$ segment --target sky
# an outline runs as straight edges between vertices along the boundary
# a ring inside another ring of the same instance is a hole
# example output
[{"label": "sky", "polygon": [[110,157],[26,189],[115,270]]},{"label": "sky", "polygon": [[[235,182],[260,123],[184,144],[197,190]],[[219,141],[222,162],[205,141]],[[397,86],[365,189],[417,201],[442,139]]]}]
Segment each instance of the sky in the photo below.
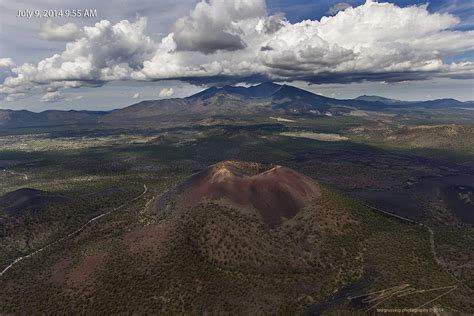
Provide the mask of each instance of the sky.
[{"label": "sky", "polygon": [[[454,98],[464,101],[474,99],[474,2],[470,0],[432,1],[428,2],[404,0],[397,1],[261,0],[111,0],[107,1],[85,0],[28,0],[19,2],[15,0],[0,0],[0,108],[39,111],[48,109],[109,110],[126,106],[142,100],[185,97],[212,85],[237,84],[255,84],[266,81],[291,84],[326,96],[344,99],[365,95],[377,95],[404,100],[426,100],[440,98]],[[73,9],[80,10],[82,17],[73,16]]]}]

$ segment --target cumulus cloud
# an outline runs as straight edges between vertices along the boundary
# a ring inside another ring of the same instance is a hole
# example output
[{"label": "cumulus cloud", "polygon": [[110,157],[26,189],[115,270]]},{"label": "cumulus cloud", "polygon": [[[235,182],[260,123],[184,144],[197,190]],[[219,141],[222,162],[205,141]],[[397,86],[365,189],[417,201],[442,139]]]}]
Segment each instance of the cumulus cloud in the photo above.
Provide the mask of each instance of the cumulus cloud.
[{"label": "cumulus cloud", "polygon": [[81,32],[77,26],[73,23],[69,23],[62,25],[56,25],[52,20],[48,20],[40,25],[40,29],[38,35],[41,39],[52,41],[63,41],[67,42],[75,40],[81,36]]},{"label": "cumulus cloud", "polygon": [[62,100],[66,100],[64,99],[67,98],[58,91],[54,92],[49,92],[42,96],[40,100],[42,102],[52,103],[57,102]]},{"label": "cumulus cloud", "polygon": [[[246,46],[234,51],[221,51],[214,54],[182,52],[177,49],[175,34],[171,33],[162,40],[154,57],[150,60],[144,62],[143,70],[133,73],[136,79],[157,79],[178,78],[206,82],[214,77],[217,83],[224,78],[234,78],[238,81],[247,78],[278,80],[306,80],[312,82],[346,82],[366,80],[388,81],[413,80],[425,79],[442,74],[452,74],[454,68],[466,68],[470,65],[447,65],[443,63],[443,57],[470,49],[474,40],[474,31],[449,31],[460,22],[456,17],[449,14],[430,13],[425,6],[399,7],[393,4],[368,1],[355,9],[350,7],[335,16],[323,17],[320,21],[308,20],[293,24],[280,17],[262,15],[252,19],[233,20],[233,27],[240,29],[239,38]],[[278,19],[277,28],[264,27],[272,20]],[[256,11],[263,5],[256,0]]]},{"label": "cumulus cloud", "polygon": [[11,93],[5,97],[5,101],[10,102],[12,102],[23,99],[28,97],[29,96],[25,93]]},{"label": "cumulus cloud", "polygon": [[336,14],[340,11],[343,11],[348,8],[352,6],[351,5],[347,3],[343,2],[339,3],[338,3],[330,7],[327,13],[332,15]]},{"label": "cumulus cloud", "polygon": [[189,16],[182,17],[175,22],[173,29],[176,46],[177,50],[202,52],[206,54],[215,52],[219,50],[226,50],[231,51],[246,48],[246,44],[241,36],[243,32],[239,25],[240,22],[265,15],[266,8],[264,0],[235,0],[231,1],[223,0],[211,0],[208,2],[199,2]]},{"label": "cumulus cloud", "polygon": [[401,7],[394,4],[369,1],[357,7],[348,7],[332,16],[292,23],[285,19],[282,14],[268,15],[263,0],[212,0],[199,2],[188,15],[177,20],[170,33],[156,43],[145,34],[146,18],[139,18],[133,22],[124,20],[115,24],[105,20],[80,30],[78,38],[67,43],[65,50],[35,64],[14,65],[11,60],[0,62],[0,70],[3,75],[0,93],[3,97],[13,94],[30,94],[39,89],[44,93],[55,92],[61,89],[88,86],[100,86],[109,81],[120,80],[148,80],[175,79],[198,83],[213,83],[272,80],[280,81],[303,80],[315,83],[374,81],[390,82],[427,79],[435,77],[473,78],[474,63],[469,61],[449,64],[443,62],[444,57],[474,49],[474,31],[452,30],[460,23],[459,19],[449,13],[429,13],[426,5]]},{"label": "cumulus cloud", "polygon": [[80,100],[84,97],[82,95],[72,96],[66,96],[62,94],[58,91],[53,91],[55,92],[48,92],[41,97],[40,102],[49,103],[53,103],[61,101],[67,101]]},{"label": "cumulus cloud", "polygon": [[159,93],[159,97],[172,97],[170,96],[174,95],[174,89],[172,88],[164,88],[162,89],[161,89]]},{"label": "cumulus cloud", "polygon": [[271,34],[276,32],[282,28],[285,24],[284,22],[287,22],[286,18],[284,17],[283,13],[278,13],[265,19],[260,19],[256,27],[256,30],[260,33],[265,32],[263,33]]},{"label": "cumulus cloud", "polygon": [[132,97],[133,99],[137,99],[140,98],[140,93],[135,93]]},{"label": "cumulus cloud", "polygon": [[66,48],[63,52],[44,59],[37,64],[26,63],[11,70],[15,75],[6,77],[0,87],[0,94],[23,93],[29,93],[33,90],[42,89],[51,92],[60,88],[77,88],[83,86],[99,86],[108,81],[129,79],[132,72],[141,68],[143,61],[152,55],[155,50],[155,45],[148,36],[144,35],[144,30],[147,22],[145,18],[140,18],[133,22],[124,20],[114,25],[110,21],[103,20],[91,27],[84,27],[81,31],[81,36],[74,41],[67,43]]},{"label": "cumulus cloud", "polygon": [[10,58],[0,58],[0,82],[3,82],[6,78],[14,75],[13,71],[11,70],[13,69],[15,65],[12,59]]}]

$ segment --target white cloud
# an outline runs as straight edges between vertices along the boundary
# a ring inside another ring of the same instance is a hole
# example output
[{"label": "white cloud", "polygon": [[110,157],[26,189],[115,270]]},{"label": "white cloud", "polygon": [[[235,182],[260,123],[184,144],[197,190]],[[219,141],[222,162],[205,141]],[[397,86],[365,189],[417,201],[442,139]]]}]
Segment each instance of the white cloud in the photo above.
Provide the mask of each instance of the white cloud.
[{"label": "white cloud", "polygon": [[15,74],[12,71],[12,69],[16,66],[11,58],[0,58],[0,82],[3,82],[7,77],[12,76]]},{"label": "white cloud", "polygon": [[155,50],[155,45],[150,38],[143,34],[146,24],[146,18],[140,18],[134,23],[124,20],[114,25],[108,21],[104,20],[91,27],[84,27],[81,31],[81,37],[72,42],[67,43],[66,48],[63,52],[44,59],[35,65],[27,63],[12,69],[13,75],[6,78],[0,86],[0,93],[6,94],[15,93],[30,93],[34,90],[45,90],[50,92],[60,88],[88,86],[99,86],[108,81],[128,79],[133,71],[140,69],[142,64]]},{"label": "white cloud", "polygon": [[177,20],[173,27],[174,37],[177,50],[190,51],[197,51],[205,53],[213,53],[219,50],[226,50],[230,51],[242,49],[247,45],[241,37],[242,31],[239,24],[243,21],[263,16],[267,13],[264,0],[235,0],[231,1],[223,0],[211,0],[208,2],[199,2],[189,16],[183,17]]},{"label": "white cloud", "polygon": [[326,12],[332,15],[336,14],[340,11],[343,11],[348,8],[352,6],[351,5],[347,3],[343,2],[339,3],[338,3],[330,7],[328,11]]},{"label": "white cloud", "polygon": [[62,94],[58,91],[53,91],[55,92],[48,92],[41,97],[40,102],[49,103],[53,103],[61,101],[67,101],[80,100],[84,97],[82,95],[70,96],[66,96]]},{"label": "white cloud", "polygon": [[0,67],[2,68],[6,67],[10,67],[14,66],[13,60],[10,58],[0,58]]},{"label": "white cloud", "polygon": [[52,41],[63,41],[67,42],[75,40],[81,36],[81,32],[77,26],[73,23],[69,23],[62,25],[58,25],[53,22],[54,21],[48,20],[40,25],[40,30],[38,36],[42,39]]},{"label": "white cloud", "polygon": [[172,88],[164,88],[162,89],[161,89],[159,93],[159,97],[172,97],[170,96],[174,95],[174,89]]},{"label": "white cloud", "polygon": [[135,93],[132,97],[133,99],[137,99],[140,98],[140,93]]},{"label": "white cloud", "polygon": [[380,3],[369,1],[357,7],[349,7],[333,16],[324,17],[319,20],[307,20],[292,24],[281,15],[267,16],[264,0],[241,0],[235,1],[211,0],[207,2],[199,2],[189,15],[177,20],[169,34],[156,43],[145,34],[146,18],[139,18],[134,22],[123,20],[115,24],[105,20],[79,30],[80,36],[67,44],[64,51],[44,59],[37,64],[24,64],[16,67],[11,60],[6,62],[4,80],[0,87],[0,92],[4,97],[10,94],[44,92],[55,92],[59,89],[86,86],[100,86],[109,81],[124,80],[149,80],[174,79],[205,83],[210,82],[257,80],[302,80],[319,83],[324,82],[393,81],[420,80],[435,77],[470,78],[474,72],[474,62],[445,64],[443,60],[446,56],[471,50],[474,42],[474,31],[456,31],[450,30],[459,24],[459,19],[449,13],[430,13],[425,5],[402,7],[389,3]]},{"label": "white cloud", "polygon": [[63,95],[58,91],[54,92],[49,92],[42,96],[40,100],[40,102],[45,102],[52,103],[64,100],[66,97]]},{"label": "white cloud", "polygon": [[8,102],[13,102],[22,99],[26,98],[29,96],[25,93],[12,93],[7,96],[6,96],[5,100]]},{"label": "white cloud", "polygon": [[[363,5],[355,8],[348,8],[335,16],[324,17],[319,21],[308,20],[293,24],[283,19],[279,19],[279,27],[268,33],[264,27],[272,17],[263,15],[257,18],[232,19],[232,29],[239,30],[238,35],[245,47],[234,51],[219,51],[212,54],[179,51],[173,32],[162,40],[154,57],[150,60],[145,62],[142,70],[133,74],[135,78],[140,79],[195,78],[224,77],[232,77],[243,78],[256,75],[275,80],[288,80],[303,79],[315,82],[336,82],[366,80],[383,80],[392,81],[428,78],[432,76],[449,73],[454,69],[466,69],[469,65],[443,65],[443,57],[470,49],[474,40],[474,31],[450,31],[460,20],[449,14],[428,13],[426,6],[411,6],[402,8],[393,4],[368,1]],[[254,12],[259,12],[262,2],[256,0]],[[203,19],[203,25],[199,27],[205,28],[207,19]],[[201,8],[197,5],[195,10],[201,12]],[[210,27],[208,37],[213,33]],[[193,19],[195,24],[201,20]],[[189,16],[194,17],[195,11]],[[194,24],[194,29],[200,29]]]}]

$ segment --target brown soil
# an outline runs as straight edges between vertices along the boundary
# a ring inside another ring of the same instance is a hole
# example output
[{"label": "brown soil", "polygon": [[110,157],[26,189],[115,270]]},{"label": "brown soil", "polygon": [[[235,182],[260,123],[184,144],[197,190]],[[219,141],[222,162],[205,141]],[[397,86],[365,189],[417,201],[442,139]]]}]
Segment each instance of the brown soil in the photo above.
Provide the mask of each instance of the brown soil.
[{"label": "brown soil", "polygon": [[141,253],[144,251],[151,251],[160,249],[162,243],[167,237],[169,232],[165,223],[158,223],[160,224],[137,228],[124,236],[124,242],[128,245],[131,252],[136,253]]},{"label": "brown soil", "polygon": [[59,285],[64,283],[65,281],[66,283],[67,277],[68,268],[71,264],[71,261],[68,259],[64,259],[56,263],[52,268],[52,272],[51,274],[50,281],[54,283]]},{"label": "brown soil", "polygon": [[70,272],[68,276],[70,282],[74,285],[84,285],[92,275],[99,267],[102,263],[105,257],[103,254],[93,255],[84,257],[78,266],[77,266]]},{"label": "brown soil", "polygon": [[64,259],[58,262],[52,267],[50,279],[49,279],[53,284],[65,286],[65,291],[71,293],[80,288],[83,292],[83,294],[92,293],[95,291],[94,279],[97,274],[96,272],[102,264],[105,258],[105,254],[98,254],[86,256],[75,266],[72,260],[68,259]]}]

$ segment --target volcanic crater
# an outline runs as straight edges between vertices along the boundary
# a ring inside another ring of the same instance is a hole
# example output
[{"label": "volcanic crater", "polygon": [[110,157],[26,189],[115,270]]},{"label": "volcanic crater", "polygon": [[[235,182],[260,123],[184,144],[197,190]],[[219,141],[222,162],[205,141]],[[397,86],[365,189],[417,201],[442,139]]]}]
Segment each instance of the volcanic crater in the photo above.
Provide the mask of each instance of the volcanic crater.
[{"label": "volcanic crater", "polygon": [[178,205],[186,207],[193,207],[204,201],[227,201],[235,206],[254,209],[265,223],[272,227],[280,225],[284,219],[291,219],[302,209],[322,194],[319,185],[312,179],[286,167],[275,165],[268,165],[250,162],[234,161],[225,161],[211,166],[204,170],[194,175],[179,188],[177,193],[179,194]]}]

